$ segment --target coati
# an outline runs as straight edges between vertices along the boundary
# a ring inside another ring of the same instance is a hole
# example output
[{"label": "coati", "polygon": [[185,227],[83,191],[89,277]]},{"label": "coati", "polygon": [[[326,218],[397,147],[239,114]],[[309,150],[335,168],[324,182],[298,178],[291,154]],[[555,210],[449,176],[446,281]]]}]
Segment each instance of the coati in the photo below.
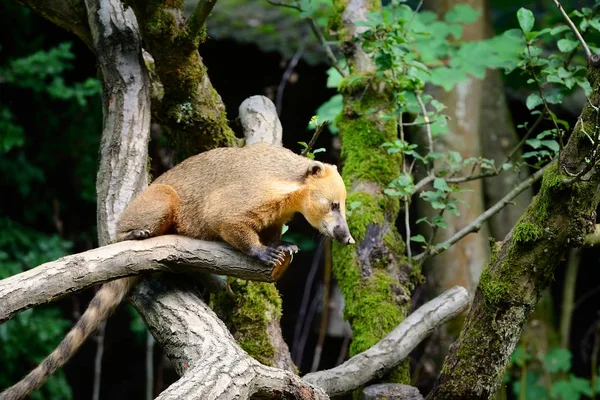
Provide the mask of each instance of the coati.
[{"label": "coati", "polygon": [[[163,174],[128,205],[117,223],[117,241],[139,239],[172,233],[213,241],[225,241],[249,256],[275,267],[284,261],[285,252],[295,253],[299,250],[294,244],[281,241],[282,226],[297,212],[302,213],[309,223],[323,234],[345,245],[355,243],[349,231],[345,216],[346,189],[336,167],[298,155],[287,149],[273,145],[261,143],[241,148],[218,148],[190,157]],[[48,376],[65,364],[85,340],[116,308],[135,282],[137,278],[125,278],[106,283],[98,292],[83,315],[57,348],[36,368],[23,379],[0,394],[0,400],[17,400],[41,386]]]}]

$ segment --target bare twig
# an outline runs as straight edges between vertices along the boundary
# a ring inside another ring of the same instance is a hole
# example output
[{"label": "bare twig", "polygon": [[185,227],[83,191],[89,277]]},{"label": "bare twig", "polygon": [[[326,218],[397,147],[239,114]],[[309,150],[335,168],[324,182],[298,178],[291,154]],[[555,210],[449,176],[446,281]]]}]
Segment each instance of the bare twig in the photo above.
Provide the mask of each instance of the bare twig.
[{"label": "bare twig", "polygon": [[327,42],[316,22],[313,18],[308,18],[307,21],[312,31],[319,41],[323,48],[332,67],[334,67],[342,77],[347,77],[348,73],[343,69],[335,56],[330,46]]},{"label": "bare twig", "polygon": [[290,8],[298,11],[302,11],[301,7],[299,5],[287,3],[285,2],[281,2],[273,0],[267,0],[269,3],[275,6]]},{"label": "bare twig", "polygon": [[518,195],[542,177],[545,170],[553,163],[553,161],[536,172],[517,186],[510,192],[493,206],[487,210],[472,222],[443,243],[437,245],[429,252],[424,252],[414,257],[414,260],[420,260],[425,257],[433,256],[442,252],[455,243],[470,233],[476,232],[481,228],[482,224],[507,205]]},{"label": "bare twig", "polygon": [[329,308],[331,288],[332,260],[331,248],[332,244],[330,239],[326,239],[324,246],[324,266],[323,293],[323,307],[321,316],[321,320],[318,339],[313,358],[311,372],[317,371],[319,367],[323,347],[326,337],[329,319]]},{"label": "bare twig", "polygon": [[316,142],[316,141],[326,125],[327,125],[329,121],[325,120],[320,124],[317,125],[315,132],[313,135],[306,148],[302,150],[301,154],[302,156],[306,156],[312,149]]},{"label": "bare twig", "polygon": [[[325,52],[328,60],[331,66],[335,68],[340,74],[341,76],[345,77],[349,74],[342,68],[334,54],[330,46],[314,18],[306,18],[306,21],[315,36],[318,40]],[[271,4],[277,6],[289,8],[302,12],[302,8],[298,4],[294,4],[272,0],[266,0]]]},{"label": "bare twig", "polygon": [[187,23],[188,29],[192,35],[198,35],[204,27],[207,20],[217,0],[199,0]]},{"label": "bare twig", "polygon": [[571,327],[575,301],[575,293],[579,268],[581,257],[581,249],[574,248],[570,250],[565,275],[563,287],[563,295],[561,311],[560,326],[560,344],[562,348],[569,349]]},{"label": "bare twig", "polygon": [[429,115],[428,117],[427,111],[421,96],[421,92],[415,91],[415,95],[422,111],[425,123],[427,136],[428,146],[428,150],[429,152],[433,152],[433,141],[431,129]]},{"label": "bare twig", "polygon": [[363,385],[374,378],[379,377],[398,364],[409,355],[412,349],[439,326],[457,316],[467,309],[469,301],[467,290],[459,286],[455,286],[436,298],[425,304],[411,314],[381,341],[367,350],[351,358],[340,366],[327,370],[307,374],[302,378],[316,386],[321,387],[331,396],[338,396],[349,392]]},{"label": "bare twig", "polygon": [[573,22],[565,11],[561,3],[557,0],[553,0],[555,4],[565,19],[567,23],[579,41],[583,48],[588,60],[592,55],[592,54],[587,44],[579,31]]},{"label": "bare twig", "polygon": [[145,364],[146,380],[145,385],[146,391],[145,396],[146,400],[152,400],[154,397],[154,364],[153,360],[154,356],[154,349],[155,341],[150,331],[146,331],[146,357]]},{"label": "bare twig", "polygon": [[102,362],[104,351],[105,330],[106,326],[106,321],[103,321],[99,326],[96,332],[94,340],[96,341],[96,351],[94,359],[94,370],[93,385],[92,400],[99,400],[100,398],[101,379],[102,373]]},{"label": "bare twig", "polygon": [[251,280],[266,281],[273,281],[273,269],[253,260],[223,243],[201,241],[186,237],[174,235],[166,235],[139,241],[126,241],[63,257],[10,277],[0,280],[0,323],[16,314],[34,306],[56,300],[61,297],[113,279],[140,274],[146,272],[205,272]]},{"label": "bare twig", "polygon": [[282,110],[283,94],[288,81],[289,81],[290,76],[300,60],[304,52],[306,45],[306,38],[303,38],[296,52],[283,74],[277,89],[276,98],[276,107],[278,116],[281,116]]}]

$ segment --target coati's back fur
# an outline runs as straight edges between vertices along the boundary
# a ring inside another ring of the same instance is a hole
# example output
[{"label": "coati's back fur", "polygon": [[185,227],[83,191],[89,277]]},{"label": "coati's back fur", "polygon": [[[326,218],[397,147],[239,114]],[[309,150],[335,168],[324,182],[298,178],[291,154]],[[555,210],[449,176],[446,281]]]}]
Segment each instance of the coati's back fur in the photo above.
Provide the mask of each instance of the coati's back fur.
[{"label": "coati's back fur", "polygon": [[[280,241],[282,226],[297,212],[302,213],[309,223],[326,235],[346,244],[354,243],[345,221],[345,207],[346,189],[336,167],[300,156],[282,147],[265,144],[256,144],[242,148],[218,148],[189,158],[163,174],[141,194],[133,200],[122,214],[117,225],[117,241],[144,238],[173,233],[205,240],[223,240],[250,256],[267,264],[276,265],[284,261],[284,253],[298,251],[295,245]],[[41,386],[48,376],[66,363],[81,345],[116,308],[136,281],[135,277],[112,281],[102,286],[80,319],[59,345],[43,362],[20,381],[0,394],[0,400],[18,400]]]}]

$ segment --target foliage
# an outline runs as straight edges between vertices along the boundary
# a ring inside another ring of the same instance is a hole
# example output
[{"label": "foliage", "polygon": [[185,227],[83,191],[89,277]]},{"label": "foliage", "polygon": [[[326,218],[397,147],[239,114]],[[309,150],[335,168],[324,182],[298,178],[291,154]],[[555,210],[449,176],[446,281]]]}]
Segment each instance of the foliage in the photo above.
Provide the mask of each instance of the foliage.
[{"label": "foliage", "polygon": [[591,397],[600,393],[600,384],[596,378],[595,381],[577,376],[572,373],[572,355],[569,350],[562,348],[551,348],[547,354],[531,354],[522,346],[517,346],[512,355],[505,376],[504,380],[510,387],[516,398],[520,399],[535,400],[577,400],[585,396]]},{"label": "foliage", "polygon": [[[59,42],[44,34],[44,21],[27,9],[7,1],[1,1],[0,31],[4,40],[0,49],[0,182],[5,195],[0,206],[0,279],[76,251],[89,248],[94,244],[95,173],[101,123],[100,94],[101,88],[99,80],[90,76],[81,79],[75,68],[76,55],[71,42]],[[5,388],[19,380],[53,350],[71,325],[71,321],[65,318],[55,303],[21,313],[0,326],[0,387]],[[31,399],[71,399],[70,388],[62,371],[52,375],[41,389],[31,395]],[[64,213],[65,209],[79,210],[76,214]]]},{"label": "foliage", "polygon": [[[0,376],[0,387],[5,388],[15,383],[54,349],[70,325],[69,321],[63,318],[55,307],[38,307],[21,313],[0,326],[0,363],[3,367]],[[19,225],[8,218],[0,217],[0,279],[16,274],[24,270],[66,255],[71,247],[71,243],[63,240],[57,235],[45,235]],[[31,395],[32,399],[52,398],[57,399],[71,399],[70,389],[63,373],[59,372],[49,378],[48,383],[40,390]],[[22,352],[25,347],[27,352]]]}]

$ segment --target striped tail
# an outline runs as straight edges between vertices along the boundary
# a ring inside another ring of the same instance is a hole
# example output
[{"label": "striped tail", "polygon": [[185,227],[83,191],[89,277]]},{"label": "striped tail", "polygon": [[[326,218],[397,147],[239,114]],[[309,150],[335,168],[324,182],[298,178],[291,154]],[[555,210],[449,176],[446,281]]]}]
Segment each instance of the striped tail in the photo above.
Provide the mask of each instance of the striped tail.
[{"label": "striped tail", "polygon": [[58,346],[47,358],[19,382],[0,393],[0,400],[19,400],[40,387],[50,375],[65,364],[92,333],[98,328],[101,323],[107,319],[118,306],[138,278],[132,277],[108,282],[101,287],[90,303],[87,309],[75,325]]}]

